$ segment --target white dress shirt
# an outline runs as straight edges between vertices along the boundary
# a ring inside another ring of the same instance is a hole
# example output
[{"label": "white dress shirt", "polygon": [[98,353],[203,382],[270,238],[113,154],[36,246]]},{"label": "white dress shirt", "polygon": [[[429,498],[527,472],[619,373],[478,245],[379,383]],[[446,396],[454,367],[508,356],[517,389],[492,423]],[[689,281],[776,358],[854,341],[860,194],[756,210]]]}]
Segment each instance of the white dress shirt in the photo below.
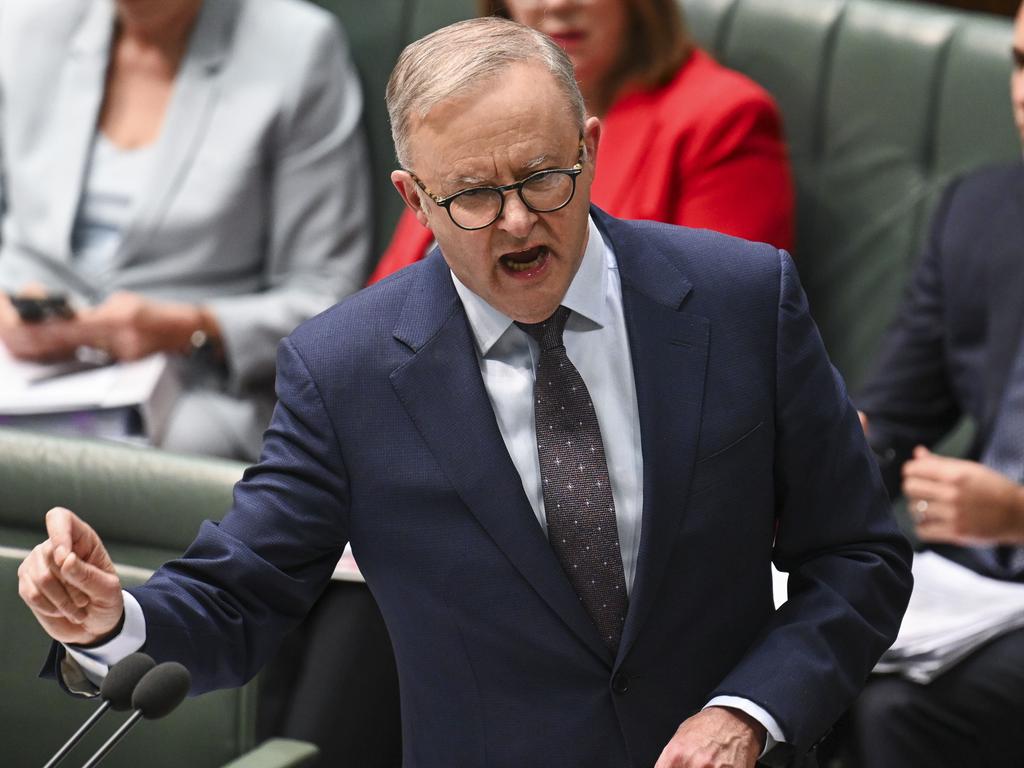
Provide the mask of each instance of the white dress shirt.
[{"label": "white dress shirt", "polygon": [[[630,351],[622,308],[621,286],[614,256],[591,220],[587,247],[581,264],[561,304],[573,311],[566,323],[563,339],[567,354],[585,382],[595,408],[609,471],[627,591],[633,589],[642,520],[642,460],[639,418]],[[506,447],[521,478],[526,495],[543,530],[547,532],[534,418],[534,372],[540,353],[539,344],[510,320],[452,276],[474,335],[482,377]]]},{"label": "white dress shirt", "polygon": [[[585,381],[596,411],[608,464],[627,589],[632,591],[641,536],[643,472],[641,434],[629,343],[623,314],[621,285],[615,255],[591,218],[584,257],[562,303],[571,310],[563,336],[567,354]],[[547,532],[535,433],[533,388],[535,367],[539,353],[538,342],[451,275],[471,326],[483,381],[502,436],[540,526]],[[108,644],[89,650],[67,649],[94,682],[105,674],[106,666],[142,646],[145,639],[145,620],[137,603],[126,592],[126,617],[122,633]],[[785,738],[776,720],[760,706],[741,697],[719,696],[704,706],[725,706],[745,712],[767,728],[766,751]],[[116,644],[119,653],[115,655],[108,650]]]}]

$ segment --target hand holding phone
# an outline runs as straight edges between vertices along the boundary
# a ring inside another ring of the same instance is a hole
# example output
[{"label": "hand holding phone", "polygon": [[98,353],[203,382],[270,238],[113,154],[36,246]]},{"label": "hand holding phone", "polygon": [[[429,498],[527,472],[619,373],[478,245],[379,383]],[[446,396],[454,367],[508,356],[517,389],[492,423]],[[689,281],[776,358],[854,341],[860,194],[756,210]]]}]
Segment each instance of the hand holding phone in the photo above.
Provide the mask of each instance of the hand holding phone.
[{"label": "hand holding phone", "polygon": [[9,300],[23,322],[28,323],[37,323],[52,319],[69,319],[74,317],[74,312],[65,294],[51,294],[46,296],[34,297],[10,295]]}]

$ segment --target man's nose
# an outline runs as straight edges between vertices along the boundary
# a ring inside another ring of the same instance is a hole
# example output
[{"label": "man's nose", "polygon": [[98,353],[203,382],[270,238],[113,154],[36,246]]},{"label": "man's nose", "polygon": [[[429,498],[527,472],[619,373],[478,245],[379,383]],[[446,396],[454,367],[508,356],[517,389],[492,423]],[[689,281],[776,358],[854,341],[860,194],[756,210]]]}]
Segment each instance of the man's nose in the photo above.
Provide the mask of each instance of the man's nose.
[{"label": "man's nose", "polygon": [[537,214],[528,208],[518,194],[511,192],[506,195],[504,209],[496,224],[500,228],[516,238],[523,238],[529,234],[537,220]]}]

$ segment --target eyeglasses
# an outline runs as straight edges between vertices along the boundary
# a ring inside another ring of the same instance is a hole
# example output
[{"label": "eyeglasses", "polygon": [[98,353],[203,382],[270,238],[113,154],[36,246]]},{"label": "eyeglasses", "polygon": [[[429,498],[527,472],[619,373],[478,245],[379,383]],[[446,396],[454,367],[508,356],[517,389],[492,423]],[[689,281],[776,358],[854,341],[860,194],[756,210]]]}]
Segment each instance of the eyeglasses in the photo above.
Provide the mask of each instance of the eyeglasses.
[{"label": "eyeglasses", "polygon": [[577,176],[582,172],[584,157],[584,144],[580,137],[578,162],[571,168],[543,170],[530,175],[521,181],[497,187],[475,187],[462,190],[446,197],[440,197],[430,192],[413,171],[407,171],[419,187],[439,206],[446,209],[453,223],[462,229],[471,231],[485,228],[495,222],[504,213],[505,193],[515,190],[526,208],[537,213],[550,213],[563,208],[571,202],[575,192]]}]

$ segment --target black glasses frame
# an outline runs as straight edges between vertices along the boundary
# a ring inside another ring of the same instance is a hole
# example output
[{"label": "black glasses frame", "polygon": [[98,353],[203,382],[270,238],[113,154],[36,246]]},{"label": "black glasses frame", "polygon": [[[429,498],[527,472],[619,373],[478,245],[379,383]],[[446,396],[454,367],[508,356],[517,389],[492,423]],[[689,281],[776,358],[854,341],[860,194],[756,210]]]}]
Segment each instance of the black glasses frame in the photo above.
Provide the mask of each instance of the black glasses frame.
[{"label": "black glasses frame", "polygon": [[[561,209],[568,205],[574,197],[576,188],[576,180],[583,169],[585,146],[581,135],[579,143],[579,159],[572,168],[545,169],[532,174],[518,182],[496,187],[484,186],[465,188],[445,197],[438,196],[430,191],[413,171],[405,169],[423,192],[437,205],[445,209],[453,223],[461,229],[468,231],[481,230],[491,225],[502,216],[506,201],[505,193],[515,190],[519,198],[527,209],[536,213],[550,213]],[[468,192],[493,191],[499,193],[500,205],[494,217],[485,224],[474,227],[466,227],[457,221],[451,211],[451,204],[459,197]],[[523,193],[523,187],[531,181],[552,174],[564,174],[571,178],[572,188],[566,200],[559,205],[552,208],[536,208],[527,201]]]}]

